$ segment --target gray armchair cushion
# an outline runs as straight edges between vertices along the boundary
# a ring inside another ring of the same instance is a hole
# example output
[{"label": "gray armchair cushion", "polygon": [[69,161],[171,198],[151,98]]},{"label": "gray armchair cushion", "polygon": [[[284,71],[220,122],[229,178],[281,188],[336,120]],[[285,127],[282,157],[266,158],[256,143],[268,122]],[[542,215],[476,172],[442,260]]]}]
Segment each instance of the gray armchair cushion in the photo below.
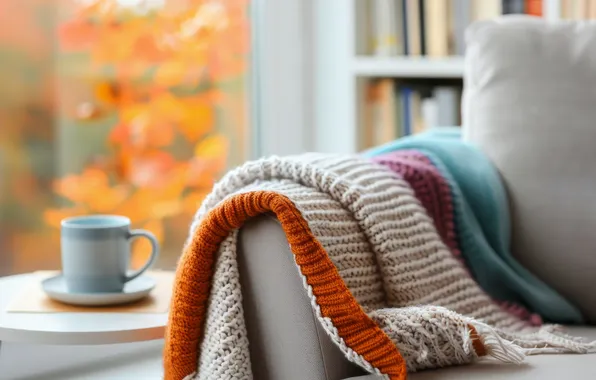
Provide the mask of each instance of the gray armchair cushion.
[{"label": "gray armchair cushion", "polygon": [[509,193],[513,222],[512,251],[522,264],[576,305],[590,322],[596,322],[596,293],[594,289],[596,268],[596,22],[570,22],[548,23],[536,18],[518,17],[476,23],[468,30],[463,111],[464,139],[480,145],[498,167]]},{"label": "gray armchair cushion", "polygon": [[248,222],[240,231],[238,259],[243,295],[243,305],[246,319],[252,367],[254,378],[260,380],[338,380],[366,373],[361,369],[348,361],[323,330],[314,314],[284,233],[277,219],[271,216],[263,216]]}]

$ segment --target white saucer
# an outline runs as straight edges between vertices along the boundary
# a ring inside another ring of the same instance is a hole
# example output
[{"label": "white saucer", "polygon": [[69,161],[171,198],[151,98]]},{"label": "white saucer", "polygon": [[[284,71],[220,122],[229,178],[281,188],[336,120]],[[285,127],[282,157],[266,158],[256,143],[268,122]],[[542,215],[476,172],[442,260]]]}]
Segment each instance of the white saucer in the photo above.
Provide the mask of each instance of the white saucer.
[{"label": "white saucer", "polygon": [[134,302],[147,296],[157,283],[153,278],[146,276],[141,276],[125,284],[123,292],[113,293],[73,293],[68,291],[63,275],[59,275],[41,281],[43,289],[50,298],[68,304],[82,306],[100,306],[117,305]]}]

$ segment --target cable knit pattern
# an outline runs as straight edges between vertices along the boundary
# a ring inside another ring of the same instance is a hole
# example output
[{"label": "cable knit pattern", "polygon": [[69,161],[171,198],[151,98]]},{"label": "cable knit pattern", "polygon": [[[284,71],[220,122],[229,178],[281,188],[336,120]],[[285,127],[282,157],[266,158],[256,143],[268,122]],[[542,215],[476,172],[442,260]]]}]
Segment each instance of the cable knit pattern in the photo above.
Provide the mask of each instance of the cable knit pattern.
[{"label": "cable knit pattern", "polygon": [[408,184],[386,168],[359,157],[311,154],[292,157],[273,157],[248,163],[230,172],[218,183],[199,209],[177,271],[164,350],[165,379],[252,379],[248,342],[242,307],[242,296],[236,259],[236,232],[247,219],[266,212],[273,212],[278,218],[287,238],[315,314],[326,332],[348,359],[371,373],[384,374],[390,379],[405,379],[407,371],[472,362],[485,354],[506,362],[521,362],[526,347],[536,353],[543,349],[583,352],[591,351],[594,346],[558,335],[556,331],[536,332],[523,321],[503,311],[480,289],[441,239],[432,221]]}]

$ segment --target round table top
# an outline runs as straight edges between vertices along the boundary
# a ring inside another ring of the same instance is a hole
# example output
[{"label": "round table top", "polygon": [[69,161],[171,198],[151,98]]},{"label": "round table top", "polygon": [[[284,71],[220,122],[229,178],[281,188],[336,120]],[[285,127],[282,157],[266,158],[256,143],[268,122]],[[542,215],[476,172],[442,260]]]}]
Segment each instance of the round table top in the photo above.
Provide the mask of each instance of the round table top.
[{"label": "round table top", "polygon": [[6,312],[6,308],[13,299],[30,280],[32,273],[5,277],[0,277],[0,341],[11,341],[27,343],[77,345],[110,344],[143,341],[163,338],[167,321],[167,313],[111,313],[106,312],[56,313],[30,313]]}]

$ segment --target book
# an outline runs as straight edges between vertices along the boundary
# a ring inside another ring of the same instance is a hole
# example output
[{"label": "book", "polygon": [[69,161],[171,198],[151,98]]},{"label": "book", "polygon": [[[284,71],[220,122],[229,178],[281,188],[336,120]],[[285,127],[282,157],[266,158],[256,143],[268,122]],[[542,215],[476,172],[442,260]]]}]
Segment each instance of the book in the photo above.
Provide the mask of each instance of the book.
[{"label": "book", "polygon": [[425,16],[425,0],[420,0],[418,1],[419,5],[419,11],[420,33],[421,55],[427,55],[426,38],[426,24],[424,14]]},{"label": "book", "polygon": [[410,118],[411,134],[417,134],[423,132],[426,128],[425,119],[424,121],[422,110],[422,94],[418,91],[412,91],[410,94],[410,100],[409,104],[410,108],[410,113],[409,111]]},{"label": "book", "polygon": [[370,25],[372,25],[373,49],[374,54],[380,56],[390,56],[404,54],[403,33],[403,25],[402,6],[398,6],[398,0],[372,0],[371,20]]},{"label": "book", "polygon": [[587,18],[589,13],[590,4],[593,0],[561,0],[561,8],[560,6],[561,14],[561,18],[568,20],[583,20]]},{"label": "book", "polygon": [[475,21],[480,20],[491,19],[496,17],[502,14],[502,0],[473,0],[472,5],[472,19]]},{"label": "book", "polygon": [[398,137],[395,126],[398,122],[396,115],[395,101],[394,82],[392,79],[383,79],[378,82],[380,95],[379,104],[379,119],[375,130],[374,145],[378,145],[392,141]]},{"label": "book", "polygon": [[503,0],[502,3],[502,13],[505,14],[524,14],[525,12],[525,4],[524,0]]},{"label": "book", "polygon": [[459,55],[465,55],[465,31],[471,21],[471,0],[452,0],[451,7],[451,11],[453,15],[453,26],[454,48],[454,54]]},{"label": "book", "polygon": [[543,12],[543,7],[542,0],[525,0],[525,13],[529,15],[538,16],[542,16]]},{"label": "book", "polygon": [[374,41],[373,26],[372,24],[374,21],[372,13],[372,0],[361,0],[354,3],[355,7],[354,12],[356,29],[357,33],[355,35],[355,46],[356,54],[373,55],[374,53]]},{"label": "book", "polygon": [[361,147],[365,148],[382,144],[394,140],[399,136],[395,125],[399,123],[396,106],[396,94],[394,90],[394,83],[392,79],[379,79],[369,83],[367,89],[366,102],[364,108],[364,129],[361,134]]},{"label": "book", "polygon": [[365,149],[374,146],[373,138],[376,120],[375,119],[379,113],[375,107],[379,94],[378,87],[375,80],[367,83],[365,87],[361,119],[362,121],[362,126],[360,129],[358,145],[359,145],[359,149]]},{"label": "book", "polygon": [[404,8],[403,15],[405,28],[405,37],[407,49],[407,54],[410,56],[418,56],[422,55],[422,36],[421,25],[420,0],[403,0]]},{"label": "book", "polygon": [[433,57],[442,57],[448,55],[448,22],[447,1],[443,0],[424,0],[424,15],[425,39],[426,55]]},{"label": "book", "polygon": [[596,20],[596,1],[589,1],[588,4],[587,15],[587,19]]},{"label": "book", "polygon": [[560,15],[561,19],[568,20],[572,18],[573,11],[573,7],[572,0],[560,0]]},{"label": "book", "polygon": [[403,123],[404,106],[403,97],[401,92],[397,81],[395,81],[393,90],[394,94],[393,98],[394,100],[395,117],[395,121],[394,130],[395,138],[399,138],[404,136]]},{"label": "book", "polygon": [[408,32],[408,27],[407,4],[407,0],[395,0],[398,1],[398,6],[401,6],[401,26],[403,27],[402,34],[402,39],[404,48],[403,49],[403,55],[410,55],[410,44]]},{"label": "book", "polygon": [[455,55],[455,34],[454,15],[452,11],[454,2],[457,0],[445,0],[446,4],[446,13],[445,18],[446,16],[447,40],[447,56]]},{"label": "book", "polygon": [[400,94],[400,98],[402,103],[402,107],[401,108],[403,111],[401,115],[401,136],[406,136],[410,135],[412,131],[411,110],[411,102],[412,88],[405,86],[400,86],[398,90]]},{"label": "book", "polygon": [[586,20],[588,17],[588,9],[589,5],[588,3],[594,1],[592,0],[578,0],[575,4],[575,19],[578,20]]},{"label": "book", "polygon": [[433,89],[433,97],[436,101],[437,105],[437,126],[455,126],[459,124],[459,92],[456,87],[446,86],[439,86]]},{"label": "book", "polygon": [[424,122],[425,129],[432,128],[438,126],[438,122],[437,115],[438,117],[437,100],[433,97],[427,97],[422,100],[421,107],[421,111]]}]

